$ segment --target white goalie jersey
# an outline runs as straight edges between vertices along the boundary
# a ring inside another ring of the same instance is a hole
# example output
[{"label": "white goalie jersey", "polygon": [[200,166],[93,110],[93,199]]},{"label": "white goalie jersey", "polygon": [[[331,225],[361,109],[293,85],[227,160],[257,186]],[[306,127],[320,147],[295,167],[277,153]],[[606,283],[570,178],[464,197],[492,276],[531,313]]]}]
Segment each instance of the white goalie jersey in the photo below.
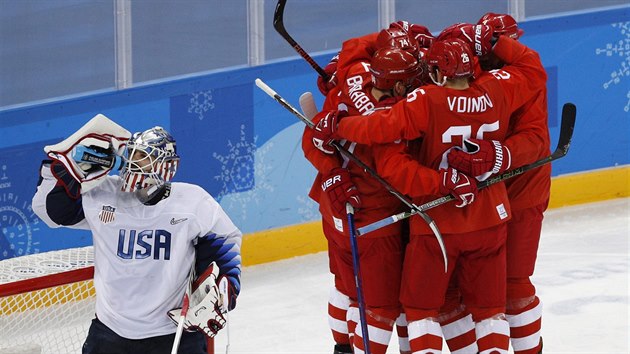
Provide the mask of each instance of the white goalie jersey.
[{"label": "white goalie jersey", "polygon": [[176,327],[167,315],[167,311],[180,306],[186,288],[191,267],[206,266],[215,260],[221,269],[221,275],[226,275],[237,293],[240,289],[240,277],[241,263],[240,248],[242,235],[217,202],[203,189],[195,185],[184,183],[172,183],[169,196],[154,205],[142,205],[133,194],[119,191],[121,183],[119,176],[107,176],[103,183],[80,196],[81,209],[75,223],[61,225],[51,216],[56,207],[54,198],[49,197],[57,182],[46,163],[41,168],[42,180],[33,199],[33,211],[51,227],[63,226],[91,230],[93,235],[95,262],[94,283],[97,295],[96,312],[98,319],[123,338],[138,339],[175,333]]}]

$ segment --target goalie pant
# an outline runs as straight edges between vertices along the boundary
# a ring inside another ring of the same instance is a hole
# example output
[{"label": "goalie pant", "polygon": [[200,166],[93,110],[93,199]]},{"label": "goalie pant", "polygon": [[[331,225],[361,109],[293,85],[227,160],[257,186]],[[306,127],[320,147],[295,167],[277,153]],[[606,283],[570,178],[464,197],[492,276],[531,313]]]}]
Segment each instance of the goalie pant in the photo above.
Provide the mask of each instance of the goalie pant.
[{"label": "goalie pant", "polygon": [[170,196],[153,205],[142,205],[133,194],[119,192],[121,182],[119,176],[109,176],[98,186],[74,199],[68,196],[60,181],[52,173],[49,162],[45,161],[41,168],[41,179],[32,202],[34,212],[50,227],[67,227],[92,231],[95,253],[96,316],[103,324],[122,337],[129,339],[141,339],[173,334],[176,328],[166,312],[180,306],[187,285],[189,272],[193,263],[199,275],[213,260],[218,264],[223,275],[227,276],[233,289],[232,308],[240,289],[241,258],[240,253],[242,234],[219,205],[208,193],[198,186],[185,183],[171,183]]}]

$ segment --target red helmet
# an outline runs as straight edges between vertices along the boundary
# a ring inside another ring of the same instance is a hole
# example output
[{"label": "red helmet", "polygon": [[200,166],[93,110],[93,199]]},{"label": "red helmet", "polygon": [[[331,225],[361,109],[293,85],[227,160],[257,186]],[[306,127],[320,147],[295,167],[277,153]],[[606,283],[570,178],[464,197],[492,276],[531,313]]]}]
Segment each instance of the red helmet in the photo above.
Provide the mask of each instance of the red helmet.
[{"label": "red helmet", "polygon": [[380,31],[377,37],[376,42],[376,49],[387,48],[399,48],[407,51],[416,57],[418,54],[418,50],[419,46],[416,40],[411,36],[404,31],[399,29],[392,28],[388,28]]},{"label": "red helmet", "polygon": [[442,30],[436,39],[436,41],[439,41],[451,38],[458,38],[464,33],[459,29],[470,24],[466,23],[457,23],[452,25],[451,25]]},{"label": "red helmet", "polygon": [[416,57],[407,51],[399,48],[383,48],[376,51],[371,60],[370,72],[372,73],[373,81],[374,86],[379,89],[386,90],[392,89],[397,81],[403,81],[406,87],[416,84],[421,71],[421,67]]},{"label": "red helmet", "polygon": [[489,12],[487,13],[479,19],[478,24],[489,25],[492,29],[494,35],[506,35],[514,39],[519,39],[523,35],[524,31],[518,27],[517,23],[513,17],[507,14],[498,14]]},{"label": "red helmet", "polygon": [[436,69],[446,78],[461,78],[473,75],[473,55],[468,44],[460,39],[453,38],[435,42],[429,50],[427,57],[427,63],[431,73]]}]

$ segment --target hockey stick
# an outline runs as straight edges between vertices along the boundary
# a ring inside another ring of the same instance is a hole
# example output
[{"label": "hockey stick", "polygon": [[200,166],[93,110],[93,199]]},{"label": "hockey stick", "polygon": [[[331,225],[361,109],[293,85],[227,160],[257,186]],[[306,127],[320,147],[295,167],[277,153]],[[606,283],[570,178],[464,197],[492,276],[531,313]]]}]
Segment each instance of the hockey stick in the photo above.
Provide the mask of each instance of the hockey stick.
[{"label": "hockey stick", "polygon": [[299,98],[299,104],[301,109],[305,116],[310,120],[314,119],[313,118],[318,112],[313,96],[311,92],[304,92]]},{"label": "hockey stick", "polygon": [[[446,272],[448,264],[447,256],[443,240],[440,232],[434,221],[425,213],[405,196],[397,190],[381,177],[373,170],[335,140],[331,145],[335,147],[340,153],[355,163],[374,178],[382,185],[393,195],[402,202],[421,216],[431,229],[436,237],[442,252]],[[256,85],[262,90],[301,120],[310,128],[314,128],[314,124],[283,98],[261,80],[258,77],[255,81]]]},{"label": "hockey stick", "polygon": [[369,343],[369,338],[366,314],[365,303],[363,296],[362,285],[362,279],[360,269],[360,258],[356,233],[356,229],[354,223],[354,209],[351,204],[347,203],[346,206],[346,210],[348,223],[348,227],[350,235],[351,250],[353,261],[353,269],[355,280],[355,285],[357,293],[357,298],[359,310],[360,322],[365,353],[370,354]]},{"label": "hockey stick", "polygon": [[[482,189],[505,180],[519,175],[565,156],[568,152],[572,137],[576,115],[576,106],[571,103],[565,103],[563,107],[561,125],[559,139],[556,149],[551,155],[527,165],[522,166],[495,176],[478,183],[478,189]],[[452,195],[448,195],[421,205],[407,212],[403,212],[362,227],[356,230],[358,235],[362,235],[404,219],[408,218],[421,211],[425,211],[456,199]]]},{"label": "hockey stick", "polygon": [[328,82],[329,76],[312,58],[309,54],[305,52],[301,46],[289,35],[285,28],[283,20],[283,15],[285,6],[287,0],[278,0],[274,13],[273,25],[275,29],[293,48],[300,56],[306,60],[313,69],[315,69],[325,82]]},{"label": "hockey stick", "polygon": [[[227,277],[222,277],[218,284],[219,292],[221,295],[222,302],[225,303],[227,300],[228,304],[229,302],[227,294],[229,294],[229,286],[228,282]],[[226,305],[226,312],[224,313],[226,322],[225,326],[226,330],[226,346],[225,353],[228,354],[230,346],[230,327],[229,312]]]},{"label": "hockey stick", "polygon": [[183,329],[186,316],[189,309],[189,295],[191,292],[192,283],[194,276],[194,264],[191,268],[187,282],[187,288],[185,294],[184,292],[182,307],[173,345],[171,352],[171,354],[177,354],[179,345],[181,340],[181,337],[183,333]]}]

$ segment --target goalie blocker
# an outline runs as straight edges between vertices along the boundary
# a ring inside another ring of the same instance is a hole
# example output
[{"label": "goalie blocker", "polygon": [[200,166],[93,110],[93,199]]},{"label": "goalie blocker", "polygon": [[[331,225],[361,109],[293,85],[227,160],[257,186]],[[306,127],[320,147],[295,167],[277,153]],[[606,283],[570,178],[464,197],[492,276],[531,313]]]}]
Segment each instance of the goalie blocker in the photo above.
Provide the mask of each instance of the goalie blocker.
[{"label": "goalie blocker", "polygon": [[208,268],[199,277],[192,285],[191,289],[187,290],[189,305],[188,311],[182,315],[182,308],[174,309],[168,312],[169,317],[178,325],[181,318],[184,318],[183,328],[188,332],[199,331],[211,338],[215,336],[222,329],[226,326],[227,321],[225,316],[230,308],[230,291],[229,281],[225,275],[218,279],[219,271],[219,267],[213,261]]}]

